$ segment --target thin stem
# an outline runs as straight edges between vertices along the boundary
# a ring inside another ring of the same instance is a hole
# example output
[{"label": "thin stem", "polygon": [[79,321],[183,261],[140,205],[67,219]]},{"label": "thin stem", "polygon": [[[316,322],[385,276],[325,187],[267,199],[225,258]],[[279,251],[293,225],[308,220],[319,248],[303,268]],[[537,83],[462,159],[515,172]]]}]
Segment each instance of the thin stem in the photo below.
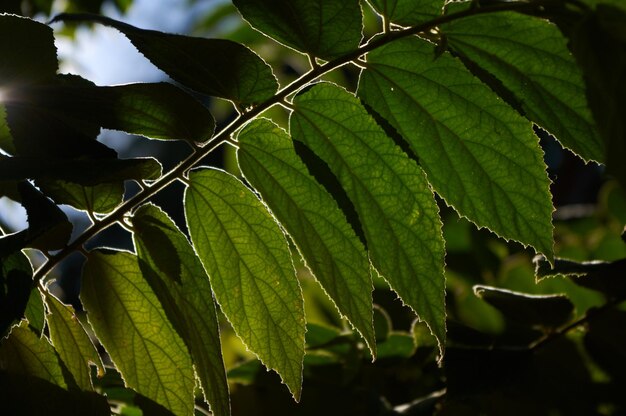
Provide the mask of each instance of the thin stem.
[{"label": "thin stem", "polygon": [[610,301],[598,308],[594,308],[589,310],[580,318],[550,333],[549,333],[538,339],[529,345],[529,350],[536,350],[559,338],[560,337],[565,335],[572,330],[585,324],[593,317],[610,309],[624,301],[624,299],[615,299]]},{"label": "thin stem", "polygon": [[[285,102],[286,98],[295,93],[322,75],[359,58],[369,52],[393,41],[420,33],[442,24],[471,16],[506,11],[537,11],[542,5],[553,4],[555,0],[545,0],[529,3],[524,1],[500,3],[475,9],[470,9],[448,15],[438,17],[430,21],[407,29],[392,31],[374,39],[352,52],[321,65],[317,65],[284,88],[279,91],[271,98],[246,112],[241,112],[237,118],[206,142],[198,146],[195,152],[190,155],[174,168],[157,180],[149,188],[144,188],[134,196],[125,201],[112,212],[97,223],[92,225],[76,239],[42,265],[34,274],[34,280],[43,279],[52,269],[73,252],[81,249],[83,245],[96,235],[117,222],[122,220],[125,214],[141,204],[174,182],[184,177],[185,173],[221,144],[229,140],[231,135],[249,121],[274,105]],[[73,16],[68,17],[64,15],[63,20],[80,20],[80,16]],[[59,16],[51,21],[61,20]],[[93,16],[88,17],[93,20]]]}]

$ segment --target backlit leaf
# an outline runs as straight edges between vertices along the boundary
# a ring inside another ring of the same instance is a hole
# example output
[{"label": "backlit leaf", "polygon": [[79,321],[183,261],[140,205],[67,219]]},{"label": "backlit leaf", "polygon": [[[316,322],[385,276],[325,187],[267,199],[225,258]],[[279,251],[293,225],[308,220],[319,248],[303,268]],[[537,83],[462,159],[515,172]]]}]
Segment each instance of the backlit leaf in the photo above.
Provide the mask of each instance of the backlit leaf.
[{"label": "backlit leaf", "polygon": [[305,322],[302,293],[296,277],[285,237],[268,211],[253,193],[234,177],[222,171],[214,169],[204,169],[190,172],[190,184],[185,193],[185,208],[187,223],[194,246],[211,280],[211,284],[219,304],[239,336],[267,367],[276,370],[297,401],[301,393],[304,346]]},{"label": "backlit leaf", "polygon": [[362,15],[358,0],[234,0],[233,2],[245,19],[255,28],[261,32],[298,51],[307,53],[325,59],[332,59],[354,50],[358,47],[362,36]]},{"label": "backlit leaf", "polygon": [[567,47],[567,40],[556,26],[546,20],[517,13],[509,12],[469,17],[448,23],[441,28],[447,37],[448,45],[456,52],[466,57],[494,75],[515,97],[524,113],[529,119],[556,136],[563,146],[572,150],[586,160],[604,161],[604,146],[597,132],[587,103],[582,75]]},{"label": "backlit leaf", "polygon": [[107,183],[91,186],[85,186],[70,182],[59,180],[47,180],[43,179],[36,181],[37,186],[48,196],[54,200],[57,204],[64,204],[69,205],[77,209],[95,213],[107,213],[113,210],[122,202],[124,194],[124,185],[123,181]]},{"label": "backlit leaf", "polygon": [[118,159],[54,159],[23,157],[12,157],[0,159],[0,180],[13,181],[24,179],[58,179],[83,185],[95,185],[103,183],[133,179],[137,180],[146,179],[157,179],[161,174],[161,165],[156,159],[150,158]]},{"label": "backlit leaf", "polygon": [[238,153],[239,164],[247,180],[258,190],[277,218],[294,240],[307,264],[340,311],[364,337],[371,349],[375,351],[375,339],[372,321],[372,285],[369,262],[363,246],[333,199],[308,172],[306,167],[298,157],[288,134],[271,122],[264,119],[251,122],[238,136],[240,147]]},{"label": "backlit leaf", "polygon": [[50,338],[56,350],[74,379],[80,389],[91,391],[93,387],[89,365],[91,363],[98,366],[100,375],[104,373],[104,367],[100,357],[93,344],[71,306],[62,303],[52,295],[48,295],[46,299],[46,303],[49,313],[47,316],[47,320],[50,333]]},{"label": "backlit leaf", "polygon": [[33,332],[29,329],[26,321],[22,321],[20,325],[13,328],[9,336],[1,341],[0,346],[0,369],[12,373],[37,377],[64,388],[68,388],[64,379],[61,366],[54,349],[46,337],[40,338]]},{"label": "backlit leaf", "polygon": [[143,277],[136,256],[127,252],[91,251],[83,271],[81,299],[93,329],[123,377],[127,386],[155,401],[178,415],[193,415],[194,392],[195,381],[191,360],[184,344],[172,327],[155,294]]},{"label": "backlit leaf", "polygon": [[444,0],[370,0],[370,2],[379,13],[392,22],[400,25],[409,26],[420,24],[432,19],[442,14]]},{"label": "backlit leaf", "polygon": [[188,87],[205,94],[225,98],[244,105],[259,103],[272,97],[277,90],[278,85],[270,67],[255,53],[243,45],[225,39],[210,39],[172,34],[151,30],[145,30],[102,16],[75,16],[62,14],[53,19],[63,21],[80,20],[100,23],[114,28],[123,33],[144,56],[173,79]]},{"label": "backlit leaf", "polygon": [[504,238],[512,239],[530,246],[552,258],[553,249],[551,215],[553,210],[542,151],[529,123],[503,102],[487,87],[472,76],[460,62],[446,53],[434,60],[433,45],[414,37],[393,41],[367,55],[367,68],[360,77],[359,94],[376,112],[389,121],[408,143],[416,154],[432,185],[447,203],[480,227],[486,227]]},{"label": "backlit leaf", "polygon": [[31,291],[28,302],[25,309],[24,314],[25,318],[28,320],[30,328],[36,332],[40,337],[43,332],[44,327],[45,323],[45,311],[41,293],[38,289],[33,288]]},{"label": "backlit leaf", "polygon": [[353,202],[364,231],[373,264],[405,303],[411,307],[429,326],[443,348],[445,337],[444,277],[443,270],[444,247],[438,210],[432,192],[420,167],[403,153],[373,120],[355,96],[331,84],[319,84],[294,99],[295,111],[289,120],[293,139],[301,141],[327,163]]},{"label": "backlit leaf", "polygon": [[209,279],[199,259],[187,239],[168,216],[156,206],[148,204],[139,208],[132,217],[132,224],[135,231],[133,235],[141,267],[144,277],[153,288],[173,326],[186,344],[188,348],[203,390],[213,414],[221,416],[230,414],[229,395],[225,369],[222,357],[217,315]]},{"label": "backlit leaf", "polygon": [[481,285],[478,285],[474,287],[474,293],[488,303],[500,311],[506,318],[522,324],[551,328],[555,328],[566,323],[572,318],[574,306],[570,300],[564,295],[534,295]]},{"label": "backlit leaf", "polygon": [[181,139],[193,141],[205,141],[213,134],[214,120],[207,108],[194,98],[173,85],[168,83],[141,83],[107,87],[99,87],[86,83],[82,80],[70,83],[67,77],[63,84],[49,84],[27,88],[20,91],[20,98],[32,97],[42,109],[71,123],[90,123],[97,126],[158,139]]},{"label": "backlit leaf", "polygon": [[0,338],[4,337],[8,332],[11,326],[16,323],[23,317],[29,301],[29,297],[33,286],[32,281],[32,267],[27,257],[22,252],[15,252],[5,257],[0,257]]},{"label": "backlit leaf", "polygon": [[0,65],[0,90],[10,89],[12,85],[38,82],[55,76],[58,66],[52,28],[48,26],[32,20],[14,15],[0,14],[0,56],[2,56],[2,65]]}]

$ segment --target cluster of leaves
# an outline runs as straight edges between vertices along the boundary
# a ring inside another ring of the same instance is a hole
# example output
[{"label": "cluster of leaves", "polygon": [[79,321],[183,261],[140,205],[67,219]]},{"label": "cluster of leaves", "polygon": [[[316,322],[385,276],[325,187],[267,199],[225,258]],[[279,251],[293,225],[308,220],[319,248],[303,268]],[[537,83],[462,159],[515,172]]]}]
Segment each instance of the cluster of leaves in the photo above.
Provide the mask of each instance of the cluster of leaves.
[{"label": "cluster of leaves", "polygon": [[[542,413],[591,414],[603,403],[622,409],[625,403],[604,397],[580,405],[548,390],[563,379],[559,365],[572,365],[571,377],[582,390],[592,384],[574,344],[563,335],[587,323],[584,343],[588,352],[616,383],[624,373],[611,367],[613,357],[623,356],[623,338],[611,345],[607,362],[605,343],[625,318],[618,306],[626,296],[623,259],[606,263],[573,263],[554,258],[550,183],[536,131],[542,128],[585,161],[601,162],[624,185],[625,128],[619,113],[625,98],[621,77],[626,65],[625,9],[616,2],[542,1],[493,3],[395,0],[273,0],[234,0],[234,5],[251,27],[308,58],[312,69],[281,88],[269,64],[248,47],[230,40],[183,36],[142,29],[98,15],[59,15],[55,21],[82,21],[106,25],[124,34],[142,54],[181,86],[165,83],[98,86],[75,75],[59,74],[52,28],[29,19],[8,14],[0,15],[0,149],[0,194],[22,204],[28,215],[28,228],[1,238],[0,364],[3,391],[17,396],[42,390],[59,400],[46,402],[48,412],[109,414],[111,405],[128,402],[128,391],[145,411],[193,414],[195,401],[208,403],[215,416],[232,413],[218,324],[222,312],[240,339],[267,369],[274,370],[298,402],[304,379],[314,383],[320,373],[369,386],[376,373],[368,359],[388,360],[390,372],[409,361],[444,361],[447,385],[437,378],[414,404],[394,409],[382,402],[359,401],[382,414],[416,414],[437,408],[442,415],[463,411]],[[606,302],[573,318],[574,304],[564,295],[537,296],[477,285],[475,294],[500,311],[513,330],[496,339],[467,342],[446,317],[445,244],[441,210],[449,207],[475,225],[540,252],[538,275],[569,274],[579,284],[605,294]],[[192,153],[166,174],[154,158],[119,159],[115,151],[96,140],[102,127],[161,140],[184,140]],[[303,292],[294,264],[301,264],[318,281],[333,307],[355,332],[346,333],[306,322]],[[79,296],[86,320],[48,291],[49,271],[76,250],[86,255]],[[385,311],[373,305],[374,283],[385,282],[418,319],[408,333],[394,332]],[[186,184],[183,202],[189,238],[150,198],[175,181]],[[115,223],[131,231],[135,250],[84,249],[84,243]],[[197,167],[206,156],[223,144],[235,147],[241,178],[214,167]],[[228,99],[240,115],[218,131],[212,114],[196,97]],[[66,204],[88,213],[92,227],[71,241],[72,225],[58,205]],[[323,77],[347,64],[360,68],[357,88],[324,81]],[[380,17],[382,30],[363,39],[363,9],[371,7]],[[260,365],[251,363],[228,372],[231,380],[258,380]],[[38,249],[48,260],[34,273],[23,248]],[[288,112],[288,123],[260,116],[275,105]],[[124,182],[131,180],[142,188],[135,196],[124,201]],[[515,391],[530,384],[535,402]],[[610,54],[594,46],[598,39],[610,46]],[[470,381],[480,371],[484,384]],[[118,395],[111,386],[127,388]]]}]

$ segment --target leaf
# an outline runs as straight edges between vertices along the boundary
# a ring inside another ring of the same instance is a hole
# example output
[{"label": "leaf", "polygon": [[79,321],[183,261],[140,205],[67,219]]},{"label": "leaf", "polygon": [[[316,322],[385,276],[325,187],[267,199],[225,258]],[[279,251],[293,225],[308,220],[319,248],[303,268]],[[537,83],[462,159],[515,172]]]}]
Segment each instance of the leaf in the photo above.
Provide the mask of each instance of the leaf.
[{"label": "leaf", "polygon": [[31,96],[40,108],[69,123],[90,123],[96,126],[144,136],[155,139],[174,140],[205,141],[212,136],[215,125],[214,120],[208,109],[193,97],[171,84],[165,83],[150,83],[132,84],[108,87],[98,87],[90,84],[81,79],[72,82],[73,77],[59,84],[49,84],[31,87],[20,91],[21,101]]},{"label": "leaf", "polygon": [[334,200],[308,172],[306,167],[296,154],[291,140],[285,131],[266,119],[252,121],[238,135],[239,146],[238,157],[239,165],[246,178],[261,195],[279,221],[293,239],[308,266],[339,310],[363,336],[374,354],[376,346],[372,320],[372,285],[370,266],[365,250]]},{"label": "leaf", "polygon": [[623,109],[626,105],[626,87],[623,81],[623,75],[626,70],[626,36],[623,29],[623,23],[626,18],[626,9],[615,7],[617,5],[598,4],[596,10],[585,15],[570,35],[571,48],[583,72],[584,76],[588,100],[606,149],[605,161],[608,173],[613,174],[625,190],[626,188],[626,164],[622,163],[626,155],[626,123],[623,117]]},{"label": "leaf", "polygon": [[474,288],[474,294],[496,308],[508,319],[512,320],[525,325],[533,326],[539,326],[545,328],[556,328],[568,322],[572,317],[574,306],[570,300],[564,295],[534,295],[481,285],[476,285]]},{"label": "leaf", "polygon": [[49,295],[45,298],[48,309],[47,321],[50,333],[50,338],[56,350],[80,389],[87,391],[93,391],[93,387],[89,363],[96,365],[100,374],[104,374],[104,365],[96,349],[71,306],[61,303],[54,295]]},{"label": "leaf", "polygon": [[291,134],[295,140],[301,141],[327,163],[353,202],[365,234],[372,263],[405,303],[411,307],[428,325],[443,349],[445,338],[445,312],[444,299],[445,283],[443,274],[444,250],[439,214],[432,192],[420,167],[389,139],[353,95],[334,85],[321,83],[294,98],[295,110],[290,119]]},{"label": "leaf", "polygon": [[33,83],[54,77],[58,67],[53,31],[50,27],[32,20],[14,15],[0,14],[0,55],[3,63],[0,67],[0,89],[5,90],[16,84],[22,84]]},{"label": "leaf", "polygon": [[53,347],[45,337],[40,338],[33,332],[28,329],[26,321],[22,321],[20,325],[13,328],[7,338],[3,339],[0,345],[0,369],[5,370],[10,373],[14,373],[37,377],[59,386],[63,388],[67,388],[63,375],[61,367]]},{"label": "leaf", "polygon": [[445,24],[442,29],[451,48],[489,72],[501,82],[505,88],[513,93],[526,117],[556,136],[563,146],[573,151],[586,160],[604,161],[604,146],[596,130],[592,116],[587,104],[584,85],[581,72],[568,49],[567,40],[556,26],[546,20],[518,13],[507,12],[488,15],[472,16]]},{"label": "leaf", "polygon": [[216,415],[230,415],[229,394],[225,369],[222,357],[217,315],[209,279],[199,259],[185,236],[168,216],[156,206],[148,204],[140,207],[134,214],[131,220],[135,232],[133,236],[144,277],[153,288],[174,328],[186,344],[188,348],[206,398],[211,407],[212,413]]},{"label": "leaf", "polygon": [[[70,239],[73,227],[63,211],[27,181],[21,181],[17,185],[21,203],[26,210],[28,222],[28,228],[19,232],[0,238],[0,258],[26,247],[36,248],[45,252],[63,248]],[[4,161],[9,159],[0,159],[0,164]]]},{"label": "leaf", "polygon": [[379,344],[379,359],[389,358],[387,359],[410,358],[415,353],[416,347],[413,336],[407,333],[395,331],[392,331],[386,339]]},{"label": "leaf", "polygon": [[536,274],[538,279],[557,276],[568,276],[576,284],[602,293],[610,300],[618,300],[626,297],[626,259],[617,260],[612,262],[597,261],[585,262],[580,263],[564,259],[555,259],[553,268],[543,257],[534,259],[536,266]]},{"label": "leaf", "polygon": [[371,4],[380,15],[392,22],[405,26],[411,26],[423,23],[433,19],[442,14],[444,4],[444,0],[370,0]]},{"label": "leaf", "polygon": [[190,183],[185,193],[185,208],[187,223],[193,244],[211,280],[211,284],[219,304],[240,338],[259,358],[267,368],[276,370],[297,401],[301,393],[304,346],[305,322],[302,293],[296,277],[285,237],[272,217],[254,194],[234,177],[216,169],[194,170],[190,175]]},{"label": "leaf", "polygon": [[103,183],[127,180],[158,179],[161,174],[161,165],[156,159],[150,158],[118,159],[53,159],[26,157],[12,157],[0,159],[0,180],[11,181],[26,179],[42,180],[58,179],[82,185],[92,186]]},{"label": "leaf", "polygon": [[193,411],[195,381],[191,362],[184,344],[172,327],[155,294],[143,278],[136,256],[127,252],[108,252],[97,250],[89,253],[83,272],[81,292],[81,300],[88,314],[88,318],[96,334],[125,380],[125,384],[140,393],[162,405],[177,415],[192,415]]},{"label": "leaf", "polygon": [[551,215],[553,210],[542,152],[530,124],[506,105],[466,70],[460,62],[446,53],[433,61],[433,46],[415,36],[392,42],[367,55],[367,69],[362,73],[358,93],[370,106],[393,126],[411,146],[437,193],[460,214],[481,227],[486,227],[506,239],[512,239],[531,246],[551,259],[553,250]]},{"label": "leaf", "polygon": [[45,324],[45,312],[41,292],[37,289],[32,288],[24,313],[24,317],[28,320],[30,328],[41,338],[43,331]]},{"label": "leaf", "polygon": [[107,183],[91,186],[83,186],[75,183],[59,180],[47,180],[43,179],[36,181],[37,186],[48,196],[54,200],[57,204],[64,204],[69,205],[77,209],[95,213],[107,213],[113,210],[123,201],[124,191],[124,185],[123,181]]},{"label": "leaf", "polygon": [[22,252],[16,252],[5,257],[0,257],[0,339],[6,335],[13,324],[17,322],[23,317],[28,304],[33,285],[32,279],[33,269],[28,259]]},{"label": "leaf", "polygon": [[233,2],[244,18],[257,30],[298,51],[328,60],[341,56],[358,48],[362,35],[362,14],[358,0],[273,0],[269,1],[255,0],[234,0]]},{"label": "leaf", "polygon": [[112,27],[123,33],[144,56],[174,80],[201,93],[228,99],[243,105],[256,104],[271,98],[277,92],[278,84],[270,67],[255,53],[243,45],[223,39],[209,39],[164,33],[158,31],[141,29],[103,16],[90,16],[61,14],[52,21],[82,21],[95,22]]}]

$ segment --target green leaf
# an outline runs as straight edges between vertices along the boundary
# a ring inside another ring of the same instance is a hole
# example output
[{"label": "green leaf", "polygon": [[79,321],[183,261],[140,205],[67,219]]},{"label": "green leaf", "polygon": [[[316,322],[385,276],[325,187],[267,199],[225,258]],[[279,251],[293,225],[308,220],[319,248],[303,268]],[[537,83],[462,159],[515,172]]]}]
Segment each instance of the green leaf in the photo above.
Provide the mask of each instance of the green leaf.
[{"label": "green leaf", "polygon": [[22,101],[27,97],[32,97],[39,107],[59,118],[73,124],[90,123],[97,126],[158,139],[182,139],[192,141],[205,141],[212,136],[215,125],[213,118],[207,108],[194,98],[173,85],[168,83],[154,83],[132,84],[108,87],[98,87],[90,84],[81,79],[77,81],[66,77],[61,84],[49,84],[22,89],[19,95]]},{"label": "green leaf", "polygon": [[75,183],[59,180],[48,180],[42,179],[36,181],[36,185],[48,196],[54,200],[57,204],[64,204],[69,205],[77,209],[95,213],[107,213],[113,210],[123,201],[124,191],[124,185],[123,181],[107,183],[91,186],[83,186]]},{"label": "green leaf", "polygon": [[153,288],[173,326],[186,344],[188,348],[206,398],[214,415],[230,415],[229,395],[225,369],[222,357],[217,315],[209,279],[199,259],[185,236],[168,216],[156,206],[148,204],[139,208],[132,217],[132,225],[135,231],[133,236],[144,277]]},{"label": "green leaf", "polygon": [[223,39],[210,39],[171,34],[150,30],[145,30],[102,16],[89,16],[60,14],[53,21],[86,21],[100,23],[114,28],[123,33],[144,56],[173,79],[188,87],[204,94],[225,98],[243,105],[256,104],[271,98],[278,89],[278,84],[269,66],[255,53],[243,45]]},{"label": "green leaf", "polygon": [[25,179],[43,180],[58,179],[82,185],[96,185],[101,183],[128,180],[157,179],[161,176],[161,165],[156,159],[150,158],[118,159],[53,159],[26,157],[12,157],[0,159],[0,180],[13,181]]},{"label": "green leaf", "polygon": [[13,15],[0,14],[0,56],[2,56],[2,65],[0,65],[0,89],[4,92],[16,84],[25,84],[38,82],[55,76],[58,66],[53,33],[52,29],[48,26],[29,19]]},{"label": "green leaf", "polygon": [[195,380],[191,361],[185,346],[167,319],[157,297],[143,277],[136,256],[126,252],[107,252],[98,250],[90,252],[83,272],[81,299],[88,314],[88,318],[96,334],[125,380],[126,385],[167,408],[177,415],[193,415]]},{"label": "green leaf", "polygon": [[363,336],[374,354],[376,346],[372,320],[372,284],[369,261],[364,248],[334,200],[309,173],[306,167],[298,157],[287,133],[271,122],[265,119],[252,121],[238,135],[240,145],[238,153],[239,166],[246,178],[261,195],[279,221],[293,239],[308,266],[339,310]]},{"label": "green leaf", "polygon": [[305,320],[302,293],[296,277],[285,237],[269,212],[253,193],[234,177],[222,171],[214,169],[194,170],[190,175],[190,184],[185,193],[185,208],[187,223],[193,244],[210,278],[218,303],[239,336],[267,367],[276,371],[298,401],[301,393],[304,346]]},{"label": "green leaf", "polygon": [[443,348],[445,340],[445,310],[444,301],[445,283],[443,274],[444,248],[439,215],[433,194],[420,167],[403,153],[373,120],[355,96],[336,86],[322,83],[315,86],[294,99],[295,110],[290,119],[291,132],[294,139],[302,142],[326,162],[344,188],[355,207],[364,231],[373,264],[405,303],[411,307],[429,326]]},{"label": "green leaf", "polygon": [[0,257],[0,339],[6,335],[13,324],[17,322],[23,317],[28,304],[32,288],[32,276],[33,272],[32,267],[27,257],[22,252],[16,252],[5,257]]},{"label": "green leaf", "polygon": [[530,246],[552,258],[553,249],[551,216],[553,210],[542,152],[530,124],[504,103],[488,88],[471,75],[460,62],[446,53],[434,60],[433,45],[414,37],[393,41],[367,55],[367,68],[360,77],[359,94],[370,106],[393,126],[411,146],[437,193],[460,214],[481,227],[486,227],[506,239],[512,239]]},{"label": "green leaf", "polygon": [[387,338],[379,344],[379,359],[390,358],[410,358],[415,353],[416,347],[414,339],[411,334],[403,332],[392,331]]},{"label": "green leaf", "polygon": [[42,335],[45,324],[45,311],[41,293],[38,289],[33,288],[30,293],[29,299],[24,312],[24,317],[28,320],[30,328],[36,332],[38,336]]},{"label": "green leaf", "polygon": [[48,309],[47,321],[50,333],[50,338],[56,350],[80,389],[92,392],[93,388],[89,364],[91,363],[97,366],[100,374],[104,374],[104,366],[96,349],[71,306],[61,303],[54,295],[49,295],[45,298]]},{"label": "green leaf", "polygon": [[556,26],[545,20],[517,13],[508,12],[470,17],[447,23],[442,29],[451,48],[492,74],[514,95],[525,116],[554,135],[564,147],[572,150],[586,160],[604,161],[604,146],[596,130],[592,116],[587,104],[584,85],[581,72],[568,49],[567,40]]},{"label": "green leaf", "polygon": [[574,306],[570,300],[564,295],[534,295],[481,285],[474,286],[474,294],[496,308],[508,319],[530,326],[539,326],[545,328],[556,328],[568,322],[572,317]]},{"label": "green leaf", "polygon": [[244,18],[257,30],[298,51],[328,60],[335,58],[357,49],[362,37],[362,14],[358,0],[232,0]]},{"label": "green leaf", "polygon": [[35,333],[28,329],[26,321],[22,321],[20,325],[13,328],[7,338],[3,339],[0,345],[0,369],[5,370],[10,373],[14,373],[37,377],[50,382],[63,388],[68,388],[64,379],[61,366],[53,347],[45,337],[39,338]]},{"label": "green leaf", "polygon": [[390,21],[405,26],[411,26],[426,22],[442,14],[444,4],[444,0],[370,0],[370,2],[377,12]]}]

